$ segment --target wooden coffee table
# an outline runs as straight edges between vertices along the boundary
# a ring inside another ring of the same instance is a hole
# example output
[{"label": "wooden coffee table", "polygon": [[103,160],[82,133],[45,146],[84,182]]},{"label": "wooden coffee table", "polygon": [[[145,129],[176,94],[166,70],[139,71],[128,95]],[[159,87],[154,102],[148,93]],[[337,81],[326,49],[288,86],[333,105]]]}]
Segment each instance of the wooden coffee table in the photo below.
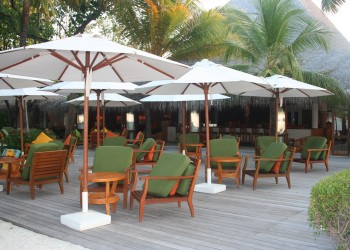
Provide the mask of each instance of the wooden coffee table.
[{"label": "wooden coffee table", "polygon": [[[99,192],[89,192],[88,197],[88,204],[105,204],[106,210],[106,214],[110,215],[110,204],[112,204],[112,212],[116,214],[116,204],[120,199],[118,193],[116,193],[117,181],[126,179],[126,175],[124,173],[106,172],[97,172],[93,173],[88,173],[88,183],[105,183],[105,191],[103,192],[97,191]],[[80,180],[82,177],[80,175]],[[111,185],[112,182],[112,187]]]},{"label": "wooden coffee table", "polygon": [[[218,178],[218,183],[221,184],[222,182],[222,178],[231,178],[236,179],[236,184],[238,188],[240,184],[240,164],[241,158],[237,157],[211,157],[210,160],[210,162],[217,162],[218,164],[218,169],[212,169],[212,171]],[[225,169],[221,167],[222,162],[223,163],[237,163],[237,165],[236,169]]]}]

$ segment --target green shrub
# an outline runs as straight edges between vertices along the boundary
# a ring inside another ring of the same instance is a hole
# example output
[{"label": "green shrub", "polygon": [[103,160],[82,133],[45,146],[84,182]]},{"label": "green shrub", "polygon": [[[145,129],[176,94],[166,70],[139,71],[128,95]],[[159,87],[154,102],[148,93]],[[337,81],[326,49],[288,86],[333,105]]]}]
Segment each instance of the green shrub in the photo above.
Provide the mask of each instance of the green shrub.
[{"label": "green shrub", "polygon": [[337,242],[341,249],[350,249],[350,170],[344,170],[332,176],[326,177],[321,180],[312,188],[311,193],[310,204],[308,213],[310,225],[317,230],[326,232],[332,236]]},{"label": "green shrub", "polygon": [[[16,149],[20,149],[20,130],[13,130],[6,138],[2,141],[6,148]],[[28,132],[24,133],[24,144],[29,143],[36,139],[37,136],[42,132],[43,132],[50,137],[54,139],[55,135],[51,130],[44,130],[44,131],[40,129],[30,129]]]}]

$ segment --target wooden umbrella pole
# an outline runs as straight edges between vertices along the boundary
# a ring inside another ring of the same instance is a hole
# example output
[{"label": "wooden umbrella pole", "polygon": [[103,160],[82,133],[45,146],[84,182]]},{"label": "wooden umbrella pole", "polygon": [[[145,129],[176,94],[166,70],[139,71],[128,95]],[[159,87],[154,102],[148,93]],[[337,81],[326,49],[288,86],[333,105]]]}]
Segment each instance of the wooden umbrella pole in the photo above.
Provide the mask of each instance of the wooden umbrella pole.
[{"label": "wooden umbrella pole", "polygon": [[97,90],[99,91],[96,91],[97,99],[97,122],[96,120],[97,124],[97,146],[99,146],[100,138],[100,97],[101,91]]},{"label": "wooden umbrella pole", "polygon": [[102,113],[103,121],[102,119],[103,123],[103,134],[102,132],[103,136],[102,139],[102,143],[103,145],[103,141],[105,137],[105,129],[104,131],[105,125],[105,103],[104,101],[102,108]]},{"label": "wooden umbrella pole", "polygon": [[82,176],[83,174],[82,183],[82,212],[88,212],[88,190],[87,186],[88,174],[88,119],[89,99],[89,95],[91,82],[89,65],[90,61],[90,52],[86,52],[85,84],[84,89],[85,89],[84,94],[84,121],[83,142],[83,167]]},{"label": "wooden umbrella pole", "polygon": [[186,103],[184,100],[182,103],[182,136],[183,134],[182,139],[182,146],[181,151],[182,149],[182,154],[185,154],[185,147],[186,139],[185,141],[186,129]]},{"label": "wooden umbrella pole", "polygon": [[275,141],[278,142],[278,113],[279,97],[279,91],[277,91],[276,94],[275,109],[275,123],[276,121],[275,126]]},{"label": "wooden umbrella pole", "polygon": [[206,175],[207,183],[210,184],[211,184],[211,177],[210,158],[210,148],[209,139],[210,141],[209,134],[209,114],[208,99],[209,85],[207,84],[204,85],[205,104],[205,124],[206,132],[205,130],[206,136],[206,149],[207,153],[206,158],[206,164],[207,168]]},{"label": "wooden umbrella pole", "polygon": [[21,150],[24,154],[24,142],[23,125],[23,97],[21,96],[18,97],[19,107],[19,115],[20,131],[20,140],[21,146]]}]

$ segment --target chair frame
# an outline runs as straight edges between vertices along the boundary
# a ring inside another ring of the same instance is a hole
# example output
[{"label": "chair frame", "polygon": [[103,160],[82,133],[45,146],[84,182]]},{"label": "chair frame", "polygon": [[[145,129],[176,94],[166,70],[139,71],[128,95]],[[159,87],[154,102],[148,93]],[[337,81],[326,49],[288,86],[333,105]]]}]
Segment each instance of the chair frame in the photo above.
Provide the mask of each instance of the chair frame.
[{"label": "chair frame", "polygon": [[[155,145],[161,145],[161,148],[158,150],[154,150],[154,153],[159,153],[159,155],[158,159],[160,158],[163,152],[165,144],[165,141],[159,140],[157,140]],[[158,161],[154,161],[144,162],[145,161],[140,162],[136,162],[136,160],[135,161],[135,167],[140,166],[147,166],[151,165],[152,167],[152,169],[157,162]],[[148,153],[152,151],[148,150],[132,149],[134,150],[134,154],[135,160],[136,158],[136,153],[141,152],[146,152]]]},{"label": "chair frame", "polygon": [[[308,168],[309,164],[312,170],[314,162],[315,163],[324,163],[326,168],[327,173],[329,170],[328,160],[332,143],[331,141],[328,141],[328,147],[324,149],[308,149],[307,151],[307,155],[306,159],[299,158],[295,158],[294,157],[293,162],[304,163],[305,165],[305,173],[308,173]],[[319,160],[311,160],[311,153],[314,152],[324,152],[322,151],[326,151],[326,154],[325,159]]]},{"label": "chair frame", "polygon": [[[235,157],[210,157],[217,159],[214,161],[218,163],[218,168],[211,168],[213,174],[217,177],[218,177],[218,183],[222,185],[222,179],[225,178],[232,178],[236,180],[236,185],[238,189],[240,185],[241,171],[241,166],[242,158],[239,152],[237,152],[237,156]],[[222,163],[237,163],[237,167],[234,169],[230,169],[222,168]],[[212,159],[211,162],[213,162]],[[206,168],[207,170],[207,165]]]},{"label": "chair frame", "polygon": [[[142,143],[143,144],[145,136],[141,131],[139,131],[136,136],[135,139],[127,139],[127,144],[138,144],[139,142],[138,148],[141,147]],[[140,139],[138,139],[139,134],[140,135],[143,134],[143,137]]]},{"label": "chair frame", "polygon": [[[185,153],[188,157],[191,157],[202,160],[202,147],[205,145],[201,143],[185,143],[184,147]],[[196,148],[194,152],[192,152],[188,151],[188,147],[194,147]],[[178,145],[178,151],[181,155],[182,153],[182,151],[180,143]]]},{"label": "chair frame", "polygon": [[[282,159],[261,158],[258,156],[253,159],[256,163],[255,166],[256,168],[252,170],[247,170],[247,167],[249,156],[245,156],[245,161],[244,166],[242,170],[242,184],[244,184],[245,179],[245,175],[248,175],[253,177],[253,190],[255,190],[257,185],[257,180],[260,178],[265,178],[274,177],[275,179],[276,184],[278,184],[278,178],[281,177],[285,177],[287,181],[288,186],[289,190],[291,188],[290,173],[296,148],[294,147],[288,147],[284,152],[288,151],[292,152],[290,158]],[[288,167],[286,172],[284,173],[259,173],[261,160],[262,161],[269,161],[276,162],[289,161]]]},{"label": "chair frame", "polygon": [[[42,185],[45,184],[58,182],[60,189],[62,195],[64,193],[63,180],[63,174],[65,166],[67,159],[67,150],[56,150],[54,151],[35,152],[30,171],[30,176],[29,180],[23,180],[20,176],[16,176],[15,173],[12,173],[12,169],[10,167],[7,182],[7,194],[9,194],[11,182],[12,182],[18,185],[20,184],[29,185],[31,193],[31,198],[35,200],[35,187],[37,184],[41,188]],[[23,164],[20,171],[23,171]],[[56,178],[52,178],[52,176],[57,176]]]},{"label": "chair frame", "polygon": [[[191,217],[194,217],[193,194],[200,166],[201,160],[195,158],[191,158],[192,161],[195,167],[194,174],[191,176],[171,176],[173,177],[165,176],[144,176],[138,177],[138,173],[145,171],[135,171],[135,181],[131,190],[130,197],[130,210],[132,210],[133,206],[134,199],[139,202],[140,206],[139,211],[139,222],[143,222],[144,213],[144,209],[146,204],[166,203],[171,202],[177,202],[180,209],[181,205],[181,202],[187,202],[191,213]],[[192,180],[189,190],[188,195],[182,196],[176,194],[172,196],[164,197],[159,197],[151,195],[147,193],[149,182],[149,180],[182,180],[184,179],[188,179]],[[137,182],[138,179],[144,181],[144,186],[143,190],[136,190]]]}]

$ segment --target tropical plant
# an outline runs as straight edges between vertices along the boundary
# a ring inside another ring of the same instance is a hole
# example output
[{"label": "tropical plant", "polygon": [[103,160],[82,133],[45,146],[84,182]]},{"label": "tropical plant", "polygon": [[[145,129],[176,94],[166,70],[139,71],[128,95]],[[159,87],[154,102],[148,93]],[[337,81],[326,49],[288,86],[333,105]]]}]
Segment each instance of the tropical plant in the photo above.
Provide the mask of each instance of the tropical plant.
[{"label": "tropical plant", "polygon": [[255,7],[256,11],[254,15],[248,14],[238,10],[232,10],[230,16],[231,21],[229,27],[231,34],[225,56],[226,63],[232,59],[243,58],[243,64],[235,66],[265,77],[276,74],[285,75],[301,81],[322,87],[325,87],[337,95],[327,98],[329,104],[335,105],[340,103],[344,104],[346,99],[345,93],[339,84],[333,79],[325,75],[318,72],[305,71],[300,64],[303,55],[308,51],[318,49],[328,50],[329,44],[328,40],[329,32],[323,25],[310,17],[305,10],[293,4],[293,1],[283,0],[254,0]]},{"label": "tropical plant", "polygon": [[311,226],[321,232],[326,232],[332,236],[337,242],[340,248],[338,249],[350,249],[350,184],[349,180],[350,176],[350,170],[344,170],[331,176],[326,177],[321,180],[312,188],[311,192],[310,203],[308,211],[308,219]]},{"label": "tropical plant", "polygon": [[338,8],[346,2],[346,0],[322,0],[322,9],[325,11],[329,11],[334,13],[338,11]]}]

